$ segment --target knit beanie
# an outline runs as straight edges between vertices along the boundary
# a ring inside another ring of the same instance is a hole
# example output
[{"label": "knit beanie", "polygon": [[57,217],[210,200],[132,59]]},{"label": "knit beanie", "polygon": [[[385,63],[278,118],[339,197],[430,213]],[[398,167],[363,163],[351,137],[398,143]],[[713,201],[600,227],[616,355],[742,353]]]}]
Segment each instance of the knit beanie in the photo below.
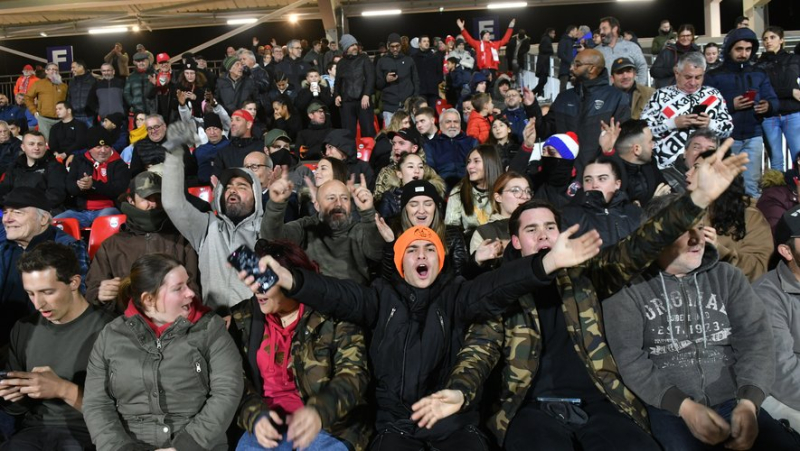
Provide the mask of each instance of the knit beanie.
[{"label": "knit beanie", "polygon": [[401,42],[401,38],[399,34],[395,33],[392,33],[388,36],[386,45],[390,45],[394,43],[399,43]]},{"label": "knit beanie", "polygon": [[231,67],[239,60],[236,56],[229,56],[223,61],[223,65],[226,71],[230,71]]},{"label": "knit beanie", "polygon": [[401,277],[404,277],[403,262],[403,257],[408,246],[415,241],[420,240],[428,241],[435,245],[439,259],[438,265],[440,272],[444,264],[445,256],[445,249],[438,235],[430,228],[422,226],[415,226],[405,231],[396,241],[394,245],[394,263]]},{"label": "knit beanie", "polygon": [[556,149],[563,159],[574,160],[577,156],[579,152],[579,145],[577,135],[573,132],[569,132],[562,134],[557,134],[553,135],[544,142],[544,146],[550,146]]},{"label": "knit beanie", "polygon": [[211,112],[213,113],[205,113],[203,117],[203,122],[205,130],[206,129],[211,127],[215,127],[223,131],[223,126],[220,118],[218,114]]},{"label": "knit beanie", "polygon": [[346,53],[347,49],[353,45],[357,44],[357,42],[356,38],[349,34],[345,34],[341,37],[340,42],[340,47],[342,51]]},{"label": "knit beanie", "polygon": [[401,209],[404,209],[408,202],[413,198],[419,196],[426,196],[431,198],[435,202],[437,209],[441,209],[443,202],[441,195],[431,183],[425,180],[413,180],[403,186],[401,197]]}]

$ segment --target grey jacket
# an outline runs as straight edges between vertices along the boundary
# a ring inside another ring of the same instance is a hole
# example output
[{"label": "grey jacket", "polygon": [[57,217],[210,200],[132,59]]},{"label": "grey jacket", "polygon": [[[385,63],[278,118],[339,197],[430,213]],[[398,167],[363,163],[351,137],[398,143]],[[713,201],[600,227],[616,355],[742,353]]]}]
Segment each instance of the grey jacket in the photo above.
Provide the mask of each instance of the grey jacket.
[{"label": "grey jacket", "polygon": [[212,313],[206,313],[195,325],[181,317],[158,338],[140,315],[119,317],[105,327],[96,341],[88,363],[83,404],[84,418],[98,451],[148,450],[173,447],[180,451],[212,450],[223,451],[227,449],[226,430],[234,418],[243,391],[242,362],[234,342],[226,330],[224,321]]},{"label": "grey jacket", "polygon": [[[181,234],[187,239],[198,254],[203,303],[213,309],[222,309],[222,313],[243,300],[252,297],[252,292],[238,279],[236,271],[228,266],[226,258],[232,251],[244,244],[253,249],[259,236],[263,213],[261,187],[258,179],[250,170],[242,169],[250,177],[254,194],[255,208],[253,213],[236,225],[222,212],[224,189],[223,183],[218,184],[213,193],[212,212],[202,213],[192,206],[186,199],[184,193],[184,179],[183,150],[166,151],[162,189],[162,200],[164,208],[172,222]],[[220,212],[217,216],[213,211]]]},{"label": "grey jacket", "polygon": [[277,203],[270,200],[267,204],[261,228],[262,237],[269,240],[284,239],[296,243],[305,250],[309,257],[319,263],[322,274],[343,279],[351,279],[363,285],[370,283],[369,270],[370,262],[377,262],[381,260],[383,247],[385,243],[379,232],[375,223],[375,212],[374,208],[359,212],[361,218],[360,222],[354,222],[343,230],[333,231],[319,219],[319,215],[309,216],[284,224],[284,217],[287,203]]},{"label": "grey jacket", "polygon": [[757,296],[763,301],[771,321],[775,347],[776,367],[776,380],[772,387],[772,396],[793,409],[800,411],[800,283],[785,262],[781,261],[775,270],[770,271],[759,279],[753,285],[753,289]]},{"label": "grey jacket", "polygon": [[754,293],[746,277],[736,268],[726,263],[719,262],[716,250],[709,244],[698,268],[681,278],[665,273],[654,266],[604,303],[604,321],[608,342],[626,385],[646,403],[677,414],[682,401],[688,397],[710,407],[735,398],[749,399],[758,407],[769,392],[775,375],[772,333],[765,309]]}]

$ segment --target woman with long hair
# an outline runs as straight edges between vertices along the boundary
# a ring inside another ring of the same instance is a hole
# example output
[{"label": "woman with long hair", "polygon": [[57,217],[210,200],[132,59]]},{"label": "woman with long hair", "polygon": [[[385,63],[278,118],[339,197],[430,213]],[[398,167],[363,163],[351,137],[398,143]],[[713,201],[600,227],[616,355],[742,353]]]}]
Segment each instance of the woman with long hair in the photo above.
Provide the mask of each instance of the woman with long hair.
[{"label": "woman with long hair", "polygon": [[92,351],[87,368],[83,409],[85,421],[98,450],[144,449],[200,449],[222,451],[228,450],[225,432],[233,419],[242,394],[241,360],[233,341],[227,332],[225,321],[202,305],[188,285],[189,276],[180,262],[165,254],[148,254],[137,259],[132,266],[129,277],[122,281],[118,295],[128,303],[124,314],[107,325],[100,334]]},{"label": "woman with long hair", "polygon": [[502,243],[503,250],[511,238],[508,226],[509,219],[517,207],[532,198],[532,193],[528,179],[519,173],[509,171],[502,174],[495,182],[492,189],[492,214],[487,223],[476,228],[470,242],[470,253],[473,254],[480,249],[481,244],[489,244],[484,241],[488,240],[491,242],[498,241]]},{"label": "woman with long hair", "polygon": [[[244,395],[238,410],[237,425],[245,430],[238,444],[236,451],[271,449],[307,449],[341,451],[352,449],[363,450],[368,443],[370,427],[365,396],[369,380],[364,333],[360,327],[325,316],[287,296],[276,284],[264,294],[257,294],[233,307],[230,331],[244,364]],[[270,256],[286,267],[300,268],[319,273],[319,268],[298,245],[287,241],[269,241],[261,239],[255,244],[255,252],[259,257]],[[283,433],[280,426],[289,427]]]},{"label": "woman with long hair", "polygon": [[779,109],[776,114],[763,119],[762,126],[766,140],[770,150],[770,168],[783,171],[789,167],[784,168],[783,142],[785,138],[789,148],[792,162],[796,161],[800,152],[800,86],[797,81],[800,77],[800,55],[789,53],[784,48],[784,31],[781,27],[770,26],[763,32],[764,51],[758,61],[758,65],[766,71],[779,100]]},{"label": "woman with long hair", "polygon": [[202,119],[203,115],[203,110],[202,105],[207,87],[208,83],[204,72],[197,70],[197,64],[193,59],[185,60],[185,62],[181,72],[178,77],[176,87],[176,95],[178,96],[179,104],[190,109],[193,117]]},{"label": "woman with long hair", "polygon": [[414,180],[425,180],[431,183],[439,191],[440,195],[444,195],[444,184],[441,178],[437,176],[433,170],[426,171],[427,164],[417,153],[402,153],[398,162],[394,165],[397,178],[397,183],[392,183],[389,190],[384,193],[380,200],[377,210],[381,217],[387,220],[394,218],[401,211],[401,199],[404,186]]},{"label": "woman with long hair", "polygon": [[447,206],[445,221],[446,225],[453,225],[462,227],[466,233],[470,234],[475,228],[488,222],[492,212],[489,191],[503,171],[499,155],[494,145],[479,145],[468,154],[466,164],[466,174],[458,184],[451,190]]},{"label": "woman with long hair", "polygon": [[[739,268],[752,282],[767,272],[770,257],[774,249],[772,234],[770,226],[753,199],[745,194],[744,179],[740,174],[733,182],[727,190],[709,206],[704,232],[706,241],[714,245],[718,252],[720,260],[727,262]],[[687,173],[687,191],[692,191],[697,185],[697,174],[696,169],[703,160],[713,154],[714,150],[701,153]]]},{"label": "woman with long hair", "polygon": [[513,132],[511,123],[506,116],[498,116],[491,122],[491,132],[486,144],[493,144],[497,146],[500,155],[503,168],[507,168],[520,148],[520,144],[515,136]]}]

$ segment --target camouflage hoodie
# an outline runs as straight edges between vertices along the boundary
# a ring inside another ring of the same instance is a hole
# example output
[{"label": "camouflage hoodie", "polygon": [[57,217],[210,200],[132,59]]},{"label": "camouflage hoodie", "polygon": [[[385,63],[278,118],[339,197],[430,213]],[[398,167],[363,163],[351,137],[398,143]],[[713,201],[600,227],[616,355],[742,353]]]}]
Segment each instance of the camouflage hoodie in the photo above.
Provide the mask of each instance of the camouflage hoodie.
[{"label": "camouflage hoodie", "polygon": [[[320,416],[323,429],[338,439],[346,441],[357,451],[364,450],[369,442],[371,431],[365,396],[369,379],[364,335],[361,328],[350,323],[334,320],[306,306],[292,338],[291,349],[292,361],[288,364],[294,375],[296,385],[304,405],[314,407]],[[245,373],[245,391],[237,414],[237,424],[252,433],[257,419],[269,410],[261,395],[262,379],[256,361],[256,351],[269,332],[256,300],[252,298],[241,302],[232,308],[232,324],[230,330],[244,363]]]},{"label": "camouflage hoodie", "polygon": [[[600,302],[622,288],[657,257],[661,249],[671,243],[701,217],[705,210],[695,206],[687,194],[677,200],[617,245],[603,250],[599,255],[581,265],[559,271],[557,281],[568,331],[578,353],[596,386],[620,411],[628,416],[644,429],[649,431],[649,422],[644,405],[622,382],[619,371],[605,339]],[[461,349],[458,361],[451,373],[448,388],[461,390],[465,395],[465,407],[473,400],[501,356],[504,360],[500,397],[486,426],[495,436],[498,444],[502,445],[509,425],[524,402],[538,369],[542,345],[538,313],[531,293],[519,299],[520,308],[511,311],[499,321],[473,325],[471,331],[476,338]]]}]

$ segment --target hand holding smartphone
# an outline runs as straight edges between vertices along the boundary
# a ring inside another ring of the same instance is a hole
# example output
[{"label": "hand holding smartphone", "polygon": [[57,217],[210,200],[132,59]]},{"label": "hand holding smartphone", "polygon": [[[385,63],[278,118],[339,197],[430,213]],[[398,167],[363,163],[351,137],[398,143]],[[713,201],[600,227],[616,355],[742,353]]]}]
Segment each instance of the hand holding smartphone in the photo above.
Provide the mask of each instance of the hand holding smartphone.
[{"label": "hand holding smartphone", "polygon": [[696,115],[700,114],[705,113],[707,109],[707,105],[700,104],[695,106],[692,109],[691,114],[696,114]]},{"label": "hand holding smartphone", "polygon": [[247,245],[242,245],[231,253],[227,259],[234,269],[238,271],[244,271],[249,275],[254,277],[255,281],[259,286],[258,291],[259,295],[265,293],[278,282],[278,276],[270,267],[262,273],[258,266],[259,259],[251,249]]},{"label": "hand holding smartphone", "polygon": [[750,102],[754,102],[756,97],[757,92],[755,89],[751,89],[747,91],[742,95]]}]

